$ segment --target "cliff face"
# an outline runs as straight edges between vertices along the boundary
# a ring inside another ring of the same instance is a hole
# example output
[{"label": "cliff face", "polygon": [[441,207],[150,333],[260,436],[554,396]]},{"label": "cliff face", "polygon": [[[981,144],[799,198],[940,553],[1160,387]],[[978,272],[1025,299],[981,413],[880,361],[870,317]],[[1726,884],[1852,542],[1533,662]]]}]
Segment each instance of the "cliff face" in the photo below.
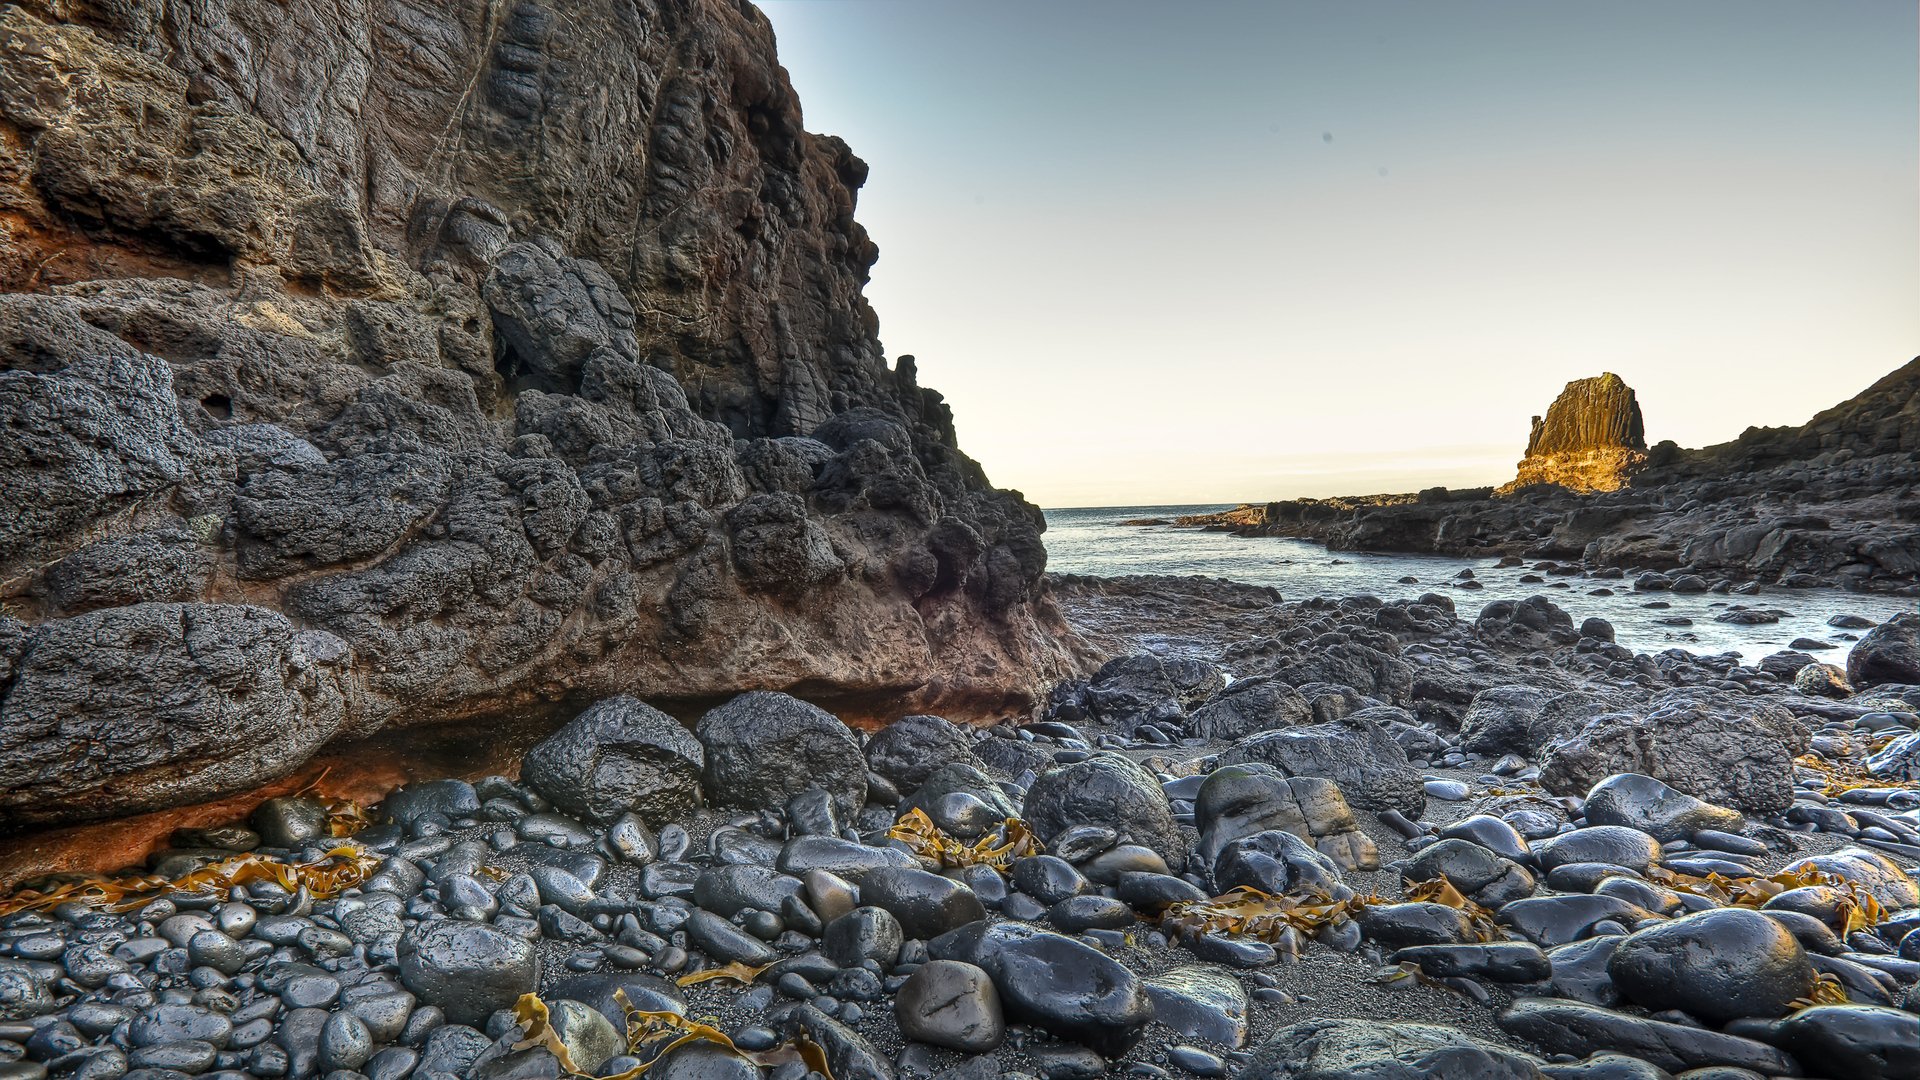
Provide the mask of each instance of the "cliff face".
[{"label": "cliff face", "polygon": [[1609,372],[1597,377],[1571,381],[1550,406],[1545,417],[1535,416],[1525,456],[1518,466],[1517,478],[1499,490],[1504,495],[1534,484],[1554,484],[1576,492],[1617,491],[1646,462],[1644,424],[1635,393],[1619,376]]},{"label": "cliff face", "polygon": [[958,448],[949,411],[904,357],[889,366],[861,290],[877,251],[852,216],[866,167],[837,139],[807,134],[765,18],[748,4],[708,0],[326,4],[307,0],[31,1],[0,9],[0,726],[0,825],[109,816],[218,796],[283,775],[324,745],[400,725],[463,723],[482,739],[495,718],[626,690],[660,700],[783,687],[863,708],[1015,709],[1065,666],[1057,617],[1042,594],[1042,517],[1016,493],[996,489]]}]

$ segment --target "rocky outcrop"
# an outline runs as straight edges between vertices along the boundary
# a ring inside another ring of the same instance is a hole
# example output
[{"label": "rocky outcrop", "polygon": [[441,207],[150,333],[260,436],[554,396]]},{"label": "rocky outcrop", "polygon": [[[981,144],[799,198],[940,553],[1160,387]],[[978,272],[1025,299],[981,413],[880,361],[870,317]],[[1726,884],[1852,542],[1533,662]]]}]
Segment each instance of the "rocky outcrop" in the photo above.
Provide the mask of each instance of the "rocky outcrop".
[{"label": "rocky outcrop", "polygon": [[957,717],[1020,707],[1065,665],[1059,622],[1042,595],[1041,515],[959,452],[950,412],[905,356],[889,364],[861,291],[877,250],[851,215],[866,168],[839,139],[807,134],[763,15],[721,0],[405,8],[250,1],[152,6],[29,2],[0,9],[0,702],[0,826],[126,813],[222,795],[283,775],[324,744],[395,726],[490,722],[624,692],[694,704],[743,689],[796,689],[858,715],[936,706]]},{"label": "rocky outcrop", "polygon": [[[1623,488],[1582,492],[1576,484],[1528,481],[1525,462],[1521,479],[1501,489],[1431,489],[1412,494],[1249,504],[1224,513],[1177,519],[1179,525],[1251,535],[1316,539],[1334,550],[1412,551],[1462,555],[1493,554],[1579,560],[1588,568],[1681,570],[1739,581],[1842,586],[1920,595],[1920,357],[1861,392],[1797,428],[1750,429],[1733,442],[1692,451],[1664,441],[1652,447]],[[1555,425],[1552,411],[1536,432],[1534,446],[1558,447],[1636,428],[1638,411],[1620,406],[1603,425],[1596,406],[1592,422]]]},{"label": "rocky outcrop", "polygon": [[1618,376],[1609,372],[1593,378],[1571,381],[1550,406],[1544,418],[1535,415],[1524,459],[1518,464],[1518,476],[1498,492],[1505,495],[1533,484],[1552,484],[1575,492],[1616,491],[1647,462],[1643,419],[1634,391]]}]

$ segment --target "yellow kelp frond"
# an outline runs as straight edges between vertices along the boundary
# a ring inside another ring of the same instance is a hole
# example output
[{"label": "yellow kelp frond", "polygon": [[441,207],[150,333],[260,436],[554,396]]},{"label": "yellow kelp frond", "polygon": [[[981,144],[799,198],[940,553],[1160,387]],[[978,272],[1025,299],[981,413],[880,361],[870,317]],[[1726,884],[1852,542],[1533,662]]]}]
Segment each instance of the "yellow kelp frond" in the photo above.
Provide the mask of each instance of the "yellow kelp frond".
[{"label": "yellow kelp frond", "polygon": [[1795,765],[1819,775],[1823,781],[1822,793],[1831,796],[1837,796],[1847,791],[1866,788],[1920,789],[1920,784],[1875,774],[1860,766],[1845,762],[1833,762],[1814,754],[1806,754],[1793,759]]},{"label": "yellow kelp frond", "polygon": [[1006,873],[1016,858],[1044,853],[1044,847],[1021,819],[1008,818],[996,829],[970,845],[940,830],[924,812],[916,808],[904,815],[887,833],[890,838],[903,842],[918,856],[937,862],[943,868],[961,868],[977,865],[985,865]]},{"label": "yellow kelp frond", "polygon": [[1324,927],[1348,920],[1370,904],[1383,903],[1378,897],[1355,897],[1341,902],[1323,895],[1307,896],[1273,895],[1244,885],[1211,899],[1179,902],[1168,907],[1161,917],[1160,926],[1175,936],[1206,934],[1235,934],[1272,943],[1279,941],[1288,928],[1309,936]]},{"label": "yellow kelp frond", "polygon": [[1472,901],[1459,891],[1444,874],[1434,879],[1414,885],[1407,892],[1406,901],[1438,903],[1461,911],[1468,916],[1473,931],[1480,942],[1490,942],[1503,939],[1506,935],[1492,911]]},{"label": "yellow kelp frond", "polygon": [[1649,879],[1674,890],[1708,898],[1723,906],[1759,908],[1775,896],[1792,889],[1816,886],[1830,887],[1847,894],[1848,899],[1842,903],[1845,916],[1844,935],[1871,928],[1886,920],[1887,912],[1870,891],[1847,879],[1812,868],[1786,870],[1767,876],[1726,877],[1717,873],[1695,876],[1656,866],[1649,869]]},{"label": "yellow kelp frond", "polygon": [[[695,1041],[707,1041],[761,1068],[773,1067],[793,1060],[800,1060],[810,1069],[832,1080],[824,1051],[805,1037],[759,1054],[742,1050],[721,1030],[673,1012],[641,1010],[631,1004],[623,990],[615,990],[615,999],[625,1013],[628,1053],[636,1057],[645,1054],[649,1060],[630,1069],[598,1080],[636,1080],[680,1046]],[[579,1068],[552,1027],[549,1008],[535,993],[522,995],[513,1007],[516,1020],[527,1029],[527,1037],[514,1045],[516,1050],[540,1047],[551,1053],[568,1076],[591,1077]]]},{"label": "yellow kelp frond", "polygon": [[720,966],[691,973],[680,977],[676,981],[678,986],[685,987],[723,978],[733,980],[746,985],[752,984],[757,977],[773,965],[751,966],[737,961]]},{"label": "yellow kelp frond", "polygon": [[358,847],[343,845],[331,849],[323,858],[307,863],[289,863],[265,855],[246,853],[223,859],[173,879],[142,875],[66,884],[47,891],[23,890],[0,901],[0,917],[27,910],[44,910],[70,901],[108,907],[118,911],[133,910],[157,895],[174,892],[191,893],[222,893],[236,886],[269,880],[292,892],[304,887],[314,898],[328,898],[365,881],[379,864],[380,858]]},{"label": "yellow kelp frond", "polygon": [[1843,985],[1837,977],[1829,973],[1824,972],[1817,974],[1814,986],[1808,997],[1797,999],[1789,1004],[1789,1008],[1795,1011],[1820,1005],[1845,1005],[1850,1003],[1850,999]]}]

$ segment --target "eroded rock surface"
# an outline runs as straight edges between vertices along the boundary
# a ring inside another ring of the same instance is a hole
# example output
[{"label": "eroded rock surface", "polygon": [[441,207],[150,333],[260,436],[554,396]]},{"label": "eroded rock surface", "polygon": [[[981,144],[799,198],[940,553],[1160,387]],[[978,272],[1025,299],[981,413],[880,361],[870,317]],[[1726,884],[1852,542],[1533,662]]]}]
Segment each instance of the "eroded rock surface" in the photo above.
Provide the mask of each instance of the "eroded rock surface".
[{"label": "eroded rock surface", "polygon": [[[375,7],[254,1],[170,7],[32,2],[0,11],[0,602],[0,770],[9,780],[0,822],[57,822],[209,798],[281,776],[329,740],[405,724],[475,723],[625,692],[709,700],[748,688],[789,689],[891,715],[936,705],[961,718],[1020,706],[1068,668],[1059,623],[1041,594],[1041,515],[959,452],[950,413],[905,356],[889,364],[861,292],[877,250],[852,214],[867,168],[840,140],[807,133],[763,15],[719,0]],[[209,654],[195,636],[242,617],[260,626]],[[172,715],[181,733],[162,749],[143,733]]]}]

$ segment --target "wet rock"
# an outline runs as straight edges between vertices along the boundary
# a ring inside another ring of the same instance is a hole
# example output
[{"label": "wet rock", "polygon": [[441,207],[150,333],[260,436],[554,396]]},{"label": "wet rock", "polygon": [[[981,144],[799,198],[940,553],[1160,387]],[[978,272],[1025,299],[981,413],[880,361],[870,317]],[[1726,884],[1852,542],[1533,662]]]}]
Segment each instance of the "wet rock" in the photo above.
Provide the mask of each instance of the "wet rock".
[{"label": "wet rock", "polygon": [[709,955],[723,963],[737,962],[756,967],[771,963],[778,957],[775,951],[757,938],[713,913],[696,909],[688,919],[685,927],[690,940]]},{"label": "wet rock", "polygon": [[1136,921],[1134,910],[1123,901],[1110,897],[1095,895],[1068,897],[1053,905],[1048,911],[1048,919],[1060,931],[1076,934],[1095,929],[1118,930],[1133,926]]},{"label": "wet rock", "polygon": [[801,1005],[790,1014],[787,1026],[805,1034],[824,1051],[831,1075],[838,1080],[893,1080],[894,1072],[887,1058],[860,1034],[809,1005]]},{"label": "wet rock", "polygon": [[837,812],[850,818],[865,800],[866,764],[859,745],[848,728],[834,716],[810,704],[779,692],[755,691],[740,695],[703,715],[695,731],[706,755],[704,785],[708,797],[715,805],[753,809],[783,806],[789,797],[817,786],[832,795]]},{"label": "wet rock", "polygon": [[1484,814],[1477,814],[1446,826],[1437,834],[1443,839],[1464,839],[1485,848],[1502,857],[1516,861],[1532,859],[1532,851],[1527,839],[1506,821]]},{"label": "wet rock", "polygon": [[607,823],[630,811],[652,825],[663,825],[696,806],[704,760],[701,744],[678,721],[630,696],[623,695],[598,701],[527,752],[522,762],[521,779],[564,813],[589,821]]},{"label": "wet rock", "polygon": [[1649,1063],[1622,1054],[1600,1053],[1579,1062],[1543,1065],[1542,1072],[1551,1080],[1674,1080],[1671,1074]]},{"label": "wet rock", "polygon": [[309,842],[329,835],[327,805],[315,799],[291,797],[267,799],[255,809],[248,822],[266,846],[282,848],[297,848]]},{"label": "wet rock", "polygon": [[1832,853],[1798,860],[1787,867],[1787,871],[1817,870],[1843,878],[1865,888],[1886,910],[1896,911],[1920,905],[1920,885],[1896,864],[1882,854],[1861,847],[1848,847]]},{"label": "wet rock", "polygon": [[909,938],[927,939],[985,917],[985,910],[977,896],[962,883],[923,870],[887,867],[869,872],[859,880],[862,903],[888,910],[899,921],[903,932]]},{"label": "wet rock", "polygon": [[877,907],[858,907],[827,922],[822,942],[822,951],[838,965],[849,968],[860,966],[864,961],[872,960],[889,969],[898,961],[904,937],[899,921],[887,910]]},{"label": "wet rock", "polygon": [[871,736],[867,742],[865,753],[869,769],[895,784],[902,791],[913,791],[939,769],[953,762],[978,767],[982,764],[972,751],[973,743],[962,729],[937,716],[911,715],[895,721]]},{"label": "wet rock", "polygon": [[812,872],[824,872],[856,883],[868,872],[888,867],[913,868],[918,865],[909,853],[893,847],[875,847],[837,837],[815,836],[800,836],[789,841],[782,848],[775,865],[783,873],[802,878]]},{"label": "wet rock", "polygon": [[1780,922],[1748,909],[1729,908],[1696,913],[1631,934],[1619,947],[1608,966],[1615,983],[1626,998],[1654,1010],[1678,1009],[1713,1022],[1746,1017],[1774,1018],[1787,1012],[1792,1002],[1811,994],[1816,973],[1802,946]]},{"label": "wet rock", "polygon": [[1515,929],[1528,940],[1548,949],[1589,936],[1598,923],[1610,921],[1627,928],[1639,921],[1658,918],[1656,913],[1615,897],[1603,895],[1561,895],[1532,897],[1511,902],[1497,913],[1499,922]]},{"label": "wet rock", "polygon": [[1078,1042],[1110,1057],[1133,1045],[1153,1016],[1153,1007],[1139,978],[1114,959],[1072,938],[1013,923],[1001,923],[978,929],[962,958],[988,972],[1010,1019],[1035,1025],[1060,1038]]},{"label": "wet rock", "polygon": [[1186,846],[1158,782],[1138,764],[1117,754],[1101,753],[1081,762],[1052,771],[1036,780],[1026,796],[1024,818],[1045,844],[1074,826],[1091,824],[1119,828],[1132,841],[1149,848],[1171,864],[1184,860]]},{"label": "wet rock", "polygon": [[1430,944],[1401,948],[1390,957],[1395,962],[1412,962],[1430,977],[1464,977],[1504,983],[1542,982],[1552,976],[1553,968],[1549,956],[1537,946],[1524,942],[1496,942],[1485,944]]},{"label": "wet rock", "polygon": [[901,986],[895,998],[895,1015],[903,1035],[910,1039],[973,1054],[989,1052],[997,1048],[1005,1038],[1006,1027],[998,993],[987,972],[971,964],[947,960],[933,960],[919,967]]},{"label": "wet rock", "polygon": [[1587,938],[1548,949],[1552,971],[1544,986],[1552,995],[1604,1008],[1610,1008],[1620,1003],[1620,995],[1613,983],[1607,966],[1625,935],[1616,934]]},{"label": "wet rock", "polygon": [[1444,877],[1474,902],[1490,908],[1498,908],[1508,902],[1531,895],[1537,886],[1533,875],[1526,868],[1479,845],[1463,839],[1445,839],[1421,849],[1404,867],[1403,875],[1409,882],[1422,882]]},{"label": "wet rock", "polygon": [[653,1080],[760,1080],[766,1074],[758,1066],[714,1043],[694,1041],[683,1045],[664,1055],[646,1075]]},{"label": "wet rock", "polygon": [[1772,1076],[1796,1074],[1798,1066],[1782,1052],[1767,1044],[1728,1034],[1624,1014],[1588,1005],[1538,998],[1522,998],[1497,1018],[1501,1028],[1548,1051],[1582,1057],[1593,1053],[1620,1052],[1675,1072],[1697,1067],[1724,1065],[1746,1068]]},{"label": "wet rock", "polygon": [[1350,804],[1373,812],[1396,810],[1414,819],[1425,809],[1426,799],[1420,774],[1411,767],[1404,752],[1384,729],[1366,719],[1349,716],[1330,722],[1266,732],[1241,740],[1221,756],[1222,765],[1265,763],[1285,776],[1318,776],[1333,781]]},{"label": "wet rock", "polygon": [[1920,685],[1920,614],[1903,612],[1868,632],[1852,648],[1847,659],[1847,679],[1856,687],[1867,688],[1885,684]]},{"label": "wet rock", "polygon": [[1897,738],[1869,757],[1865,765],[1870,772],[1891,782],[1912,783],[1920,780],[1920,732],[1913,732]]},{"label": "wet rock", "polygon": [[1385,949],[1395,950],[1412,946],[1461,943],[1474,940],[1476,936],[1471,921],[1465,912],[1443,904],[1428,902],[1404,902],[1367,906],[1356,919],[1364,935]]},{"label": "wet rock", "polygon": [[1280,1029],[1255,1051],[1238,1076],[1243,1080],[1350,1080],[1362,1077],[1381,1080],[1542,1080],[1537,1060],[1517,1052],[1489,1045],[1449,1028],[1426,1024],[1328,1018],[1311,1020]]},{"label": "wet rock", "polygon": [[1625,867],[1641,874],[1661,858],[1661,848],[1654,838],[1634,828],[1620,825],[1594,825],[1561,834],[1550,841],[1533,845],[1541,869],[1550,871],[1559,866],[1578,863],[1599,863]]},{"label": "wet rock", "polygon": [[[1000,818],[1021,816],[1019,807],[1005,795],[996,783],[977,768],[963,761],[941,766],[896,807],[896,818],[903,817],[916,808],[937,819],[941,804],[956,794],[968,795],[985,804],[994,815]],[[980,746],[1011,741],[1004,739],[987,739]],[[1044,764],[1051,768],[1051,758]]]},{"label": "wet rock", "polygon": [[1233,841],[1223,848],[1212,865],[1212,878],[1216,895],[1241,886],[1249,886],[1274,895],[1303,891],[1331,894],[1342,887],[1338,866],[1292,833],[1279,830],[1270,830]]},{"label": "wet rock", "polygon": [[1091,886],[1085,877],[1067,861],[1052,855],[1022,857],[1014,862],[1010,876],[1010,882],[1014,888],[1044,904],[1051,905],[1086,892]]},{"label": "wet rock", "polygon": [[787,898],[801,896],[805,888],[800,879],[763,866],[731,865],[711,868],[701,873],[694,883],[693,899],[700,907],[729,918],[748,908],[778,912]]},{"label": "wet rock", "polygon": [[1370,870],[1379,868],[1378,849],[1360,829],[1337,785],[1319,776],[1289,777],[1263,763],[1222,766],[1208,775],[1195,797],[1195,823],[1202,836],[1195,850],[1204,861],[1212,862],[1229,842],[1272,829],[1285,830],[1307,841],[1345,870]]},{"label": "wet rock", "polygon": [[481,1024],[494,1010],[509,1007],[520,995],[535,990],[541,964],[530,942],[485,925],[453,920],[417,924],[401,938],[398,949],[401,980],[422,1003],[440,1008],[453,1024]]},{"label": "wet rock", "polygon": [[1212,968],[1201,966],[1176,967],[1145,980],[1144,987],[1153,1007],[1156,1020],[1183,1037],[1204,1040],[1236,1049],[1245,1045],[1248,1030],[1247,995],[1239,981]]},{"label": "wet rock", "polygon": [[1814,1064],[1831,1075],[1868,1080],[1894,1080],[1920,1075],[1920,1017],[1909,1011],[1858,1005],[1822,1005],[1801,1010],[1777,1024],[1772,1042],[1805,1063]]},{"label": "wet rock", "polygon": [[1596,826],[1614,825],[1635,828],[1662,842],[1686,839],[1701,830],[1717,830],[1738,833],[1745,827],[1745,820],[1738,812],[1709,804],[1677,790],[1651,777],[1635,774],[1617,774],[1599,782],[1587,794],[1584,809],[1589,824]]}]

